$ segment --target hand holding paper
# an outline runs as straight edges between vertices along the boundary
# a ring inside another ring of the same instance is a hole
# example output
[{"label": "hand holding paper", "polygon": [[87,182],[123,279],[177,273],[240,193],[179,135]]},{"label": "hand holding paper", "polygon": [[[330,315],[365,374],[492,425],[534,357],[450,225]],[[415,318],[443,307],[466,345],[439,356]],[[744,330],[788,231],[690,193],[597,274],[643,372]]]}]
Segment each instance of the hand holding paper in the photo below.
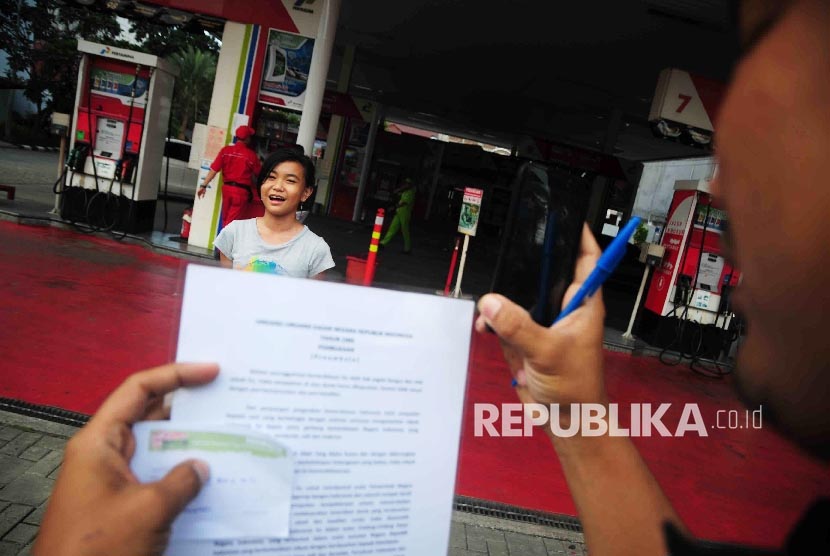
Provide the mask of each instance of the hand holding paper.
[{"label": "hand holding paper", "polygon": [[293,457],[282,444],[263,435],[242,429],[236,430],[230,427],[213,427],[192,423],[152,421],[134,424],[133,433],[136,439],[136,450],[131,463],[132,470],[141,482],[156,481],[182,460],[196,458],[207,461],[212,475],[199,494],[185,509],[173,524],[171,540],[218,539],[257,537],[287,537],[288,533],[290,501],[293,478]]},{"label": "hand holding paper", "polygon": [[193,386],[213,380],[219,371],[215,364],[178,364],[167,365],[133,375],[108,398],[93,418],[70,441],[33,551],[34,555],[117,554],[161,554],[166,545],[171,522],[196,494],[210,473],[204,462],[190,460],[179,464],[158,481],[148,484],[138,484],[129,468],[129,460],[135,448],[135,441],[130,428],[134,422],[145,419],[158,419],[166,417],[166,411],[162,404],[164,394],[180,386]]},{"label": "hand holding paper", "polygon": [[[93,419],[69,442],[65,458],[33,554],[239,554],[248,553],[301,556],[332,552],[371,554],[439,554],[447,550],[473,308],[472,302],[413,294],[191,266],[188,272],[178,350],[179,359],[219,360],[224,370],[217,383],[209,384],[219,373],[216,364],[175,364],[133,375],[106,401]],[[167,417],[163,396],[179,387],[186,387],[173,398],[173,421],[138,422]]]}]

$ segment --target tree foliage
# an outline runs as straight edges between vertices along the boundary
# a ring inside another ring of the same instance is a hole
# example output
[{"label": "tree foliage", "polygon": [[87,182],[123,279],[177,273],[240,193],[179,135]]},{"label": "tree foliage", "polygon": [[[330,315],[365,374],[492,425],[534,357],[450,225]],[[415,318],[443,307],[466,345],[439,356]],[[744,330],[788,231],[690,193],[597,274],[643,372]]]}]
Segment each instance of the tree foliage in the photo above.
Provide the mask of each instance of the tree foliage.
[{"label": "tree foliage", "polygon": [[33,129],[42,129],[49,114],[54,111],[70,113],[73,109],[78,73],[77,38],[128,49],[141,51],[172,60],[180,67],[181,73],[176,82],[172,115],[172,133],[183,139],[195,121],[206,121],[213,84],[220,42],[208,32],[158,24],[145,20],[131,21],[129,30],[135,35],[135,43],[119,39],[122,30],[115,13],[90,9],[71,1],[49,0],[0,0],[0,47],[7,53],[8,63],[5,78],[16,88],[23,88],[25,96],[37,106],[37,115],[32,124]]},{"label": "tree foliage", "polygon": [[218,56],[222,44],[213,35],[201,30],[192,30],[182,27],[162,25],[145,20],[133,20],[130,24],[130,31],[134,34],[140,50],[172,61],[179,66],[180,74],[176,81],[171,115],[170,134],[184,140],[195,122],[206,123]]},{"label": "tree foliage", "polygon": [[53,0],[1,0],[3,14],[7,14],[0,26],[0,42],[8,57],[7,78],[23,83],[25,95],[37,106],[40,123],[43,116],[52,111],[70,112],[73,107],[77,76],[77,39],[81,37],[87,40],[125,47],[123,41],[116,40],[121,30],[114,14],[92,11],[73,3],[60,3]]},{"label": "tree foliage", "polygon": [[217,57],[213,52],[199,50],[190,44],[182,50],[170,56],[169,59],[178,65],[180,73],[177,79],[173,103],[173,130],[179,139],[184,139],[186,131],[197,121],[206,122],[216,69]]},{"label": "tree foliage", "polygon": [[160,57],[168,58],[191,47],[198,50],[218,55],[221,45],[219,41],[207,32],[199,30],[191,31],[181,27],[161,25],[145,20],[135,20],[130,22],[130,30],[135,36],[142,50]]}]

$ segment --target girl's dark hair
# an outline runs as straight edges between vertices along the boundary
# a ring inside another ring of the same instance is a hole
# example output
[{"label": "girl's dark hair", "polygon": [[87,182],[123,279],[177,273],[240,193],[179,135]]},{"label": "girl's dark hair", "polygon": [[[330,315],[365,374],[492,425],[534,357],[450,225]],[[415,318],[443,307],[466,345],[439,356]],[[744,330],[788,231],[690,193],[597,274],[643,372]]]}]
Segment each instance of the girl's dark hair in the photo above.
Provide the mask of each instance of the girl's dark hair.
[{"label": "girl's dark hair", "polygon": [[258,177],[258,186],[261,186],[275,167],[284,162],[295,162],[301,165],[304,170],[304,177],[305,187],[315,188],[315,169],[312,160],[307,156],[303,154],[303,150],[301,146],[292,146],[279,148],[268,156],[263,163],[261,171]]}]

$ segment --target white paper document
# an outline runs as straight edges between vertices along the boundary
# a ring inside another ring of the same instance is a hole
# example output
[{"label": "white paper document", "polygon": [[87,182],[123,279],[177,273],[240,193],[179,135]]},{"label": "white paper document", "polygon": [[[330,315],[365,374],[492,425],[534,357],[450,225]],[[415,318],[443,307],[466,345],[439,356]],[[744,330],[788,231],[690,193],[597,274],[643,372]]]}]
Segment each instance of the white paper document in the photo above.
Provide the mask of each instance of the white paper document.
[{"label": "white paper document", "polygon": [[136,442],[136,449],[130,467],[141,482],[158,481],[176,465],[191,458],[206,460],[210,467],[211,476],[196,498],[186,507],[173,524],[171,541],[199,539],[212,539],[221,540],[258,537],[270,530],[273,536],[287,537],[289,533],[290,496],[294,472],[292,454],[283,444],[266,435],[243,429],[219,428],[193,423],[162,421],[148,421],[134,424],[133,431]]},{"label": "white paper document", "polygon": [[351,554],[439,555],[447,552],[474,307],[472,302],[434,296],[195,266],[189,266],[184,294],[177,357],[178,361],[216,361],[222,372],[213,384],[177,392],[173,400],[171,421],[221,423],[254,429],[283,443],[294,455],[295,476],[291,496],[289,536],[192,543],[172,543],[167,554],[289,554],[295,556]]}]

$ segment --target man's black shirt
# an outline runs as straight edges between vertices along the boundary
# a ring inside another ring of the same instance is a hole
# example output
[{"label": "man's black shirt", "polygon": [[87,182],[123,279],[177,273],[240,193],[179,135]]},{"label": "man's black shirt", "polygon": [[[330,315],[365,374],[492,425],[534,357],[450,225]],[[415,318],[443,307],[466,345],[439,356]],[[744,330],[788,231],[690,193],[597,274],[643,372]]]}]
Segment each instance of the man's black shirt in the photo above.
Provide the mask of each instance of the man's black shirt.
[{"label": "man's black shirt", "polygon": [[712,542],[687,538],[672,524],[666,523],[664,527],[670,556],[764,556],[768,555],[791,556],[809,556],[830,555],[830,499],[821,498],[812,505],[790,533],[784,547],[780,549],[773,549]]}]

